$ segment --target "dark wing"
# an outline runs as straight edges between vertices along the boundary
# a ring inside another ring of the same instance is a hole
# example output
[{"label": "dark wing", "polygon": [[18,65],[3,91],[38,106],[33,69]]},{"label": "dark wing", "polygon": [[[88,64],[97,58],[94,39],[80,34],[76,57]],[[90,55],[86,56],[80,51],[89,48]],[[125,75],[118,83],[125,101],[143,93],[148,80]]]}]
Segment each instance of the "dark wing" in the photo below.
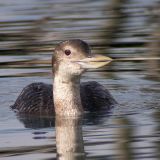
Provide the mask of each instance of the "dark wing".
[{"label": "dark wing", "polygon": [[46,114],[53,113],[54,111],[53,102],[53,98],[52,85],[47,84],[43,83],[32,83],[24,88],[21,93],[18,97],[14,105],[13,105],[10,107],[19,113],[26,113],[35,114],[33,113]]},{"label": "dark wing", "polygon": [[107,89],[106,89],[100,84],[94,81],[88,81],[90,82],[85,82],[81,83],[81,94],[82,104],[84,108],[85,111],[99,111],[103,110],[108,111],[110,109],[117,103],[111,95]]},{"label": "dark wing", "polygon": [[[24,88],[21,93],[18,97],[14,105],[10,107],[19,113],[32,114],[36,113],[41,114],[53,114],[54,112],[52,85],[47,84],[43,83],[32,83]],[[85,82],[81,83],[80,91],[82,103],[83,106],[85,111],[91,111],[91,112],[104,110],[104,108],[107,112],[116,102],[109,92],[103,86],[98,83],[94,81],[90,81],[92,82]]]}]

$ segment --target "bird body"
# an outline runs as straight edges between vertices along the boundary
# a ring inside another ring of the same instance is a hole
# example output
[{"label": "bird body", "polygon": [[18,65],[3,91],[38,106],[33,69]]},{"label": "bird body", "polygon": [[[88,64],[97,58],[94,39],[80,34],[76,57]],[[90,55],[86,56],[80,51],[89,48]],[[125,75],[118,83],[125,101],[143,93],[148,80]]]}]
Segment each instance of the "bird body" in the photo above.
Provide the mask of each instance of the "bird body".
[{"label": "bird body", "polygon": [[65,115],[72,116],[81,115],[85,111],[90,111],[94,112],[102,110],[109,110],[116,102],[109,92],[103,86],[96,82],[92,81],[80,83],[81,76],[87,69],[92,68],[98,68],[110,62],[111,60],[110,58],[99,55],[92,55],[90,49],[89,45],[85,42],[81,40],[68,40],[57,45],[55,49],[55,53],[53,55],[52,59],[53,81],[53,85],[42,83],[33,83],[29,85],[24,88],[14,104],[10,107],[19,113],[32,114],[41,114],[39,115],[48,114]]},{"label": "bird body", "polygon": [[[30,114],[49,115],[55,114],[54,106],[53,101],[53,85],[40,82],[36,82],[38,83],[33,83],[28,85],[24,88],[14,104],[10,107],[13,109],[17,112],[20,113]],[[85,112],[93,112],[102,111],[107,111],[110,109],[117,103],[111,95],[107,89],[106,89],[101,85],[95,81],[90,81],[86,82],[82,82],[80,85],[80,93],[82,105]]]}]

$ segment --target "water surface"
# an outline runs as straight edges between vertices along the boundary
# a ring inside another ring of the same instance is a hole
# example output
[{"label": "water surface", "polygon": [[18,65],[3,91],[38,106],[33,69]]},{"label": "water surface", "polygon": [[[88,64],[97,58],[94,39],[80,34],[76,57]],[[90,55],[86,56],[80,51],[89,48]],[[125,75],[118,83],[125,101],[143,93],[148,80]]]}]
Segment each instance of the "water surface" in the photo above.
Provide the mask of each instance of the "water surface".
[{"label": "water surface", "polygon": [[[43,1],[37,0],[6,0],[0,3],[0,87],[0,159],[6,160],[37,159],[56,159],[57,153],[55,123],[54,117],[23,116],[18,116],[8,107],[13,104],[23,88],[27,85],[34,82],[39,82],[52,83],[52,78],[51,65],[50,61],[54,47],[59,41],[72,38],[79,38],[87,41],[91,46],[94,53],[100,53],[114,58],[133,57],[148,57],[153,56],[159,57],[159,54],[150,51],[151,37],[154,33],[153,26],[154,22],[150,22],[150,18],[147,8],[155,4],[157,0],[146,0],[140,1],[136,0],[128,1],[124,1],[121,12],[112,13],[110,9],[112,1],[69,0],[54,1],[48,0]],[[84,143],[82,149],[77,153],[81,159],[142,159],[158,160],[160,148],[159,136],[160,128],[159,124],[160,120],[160,114],[159,110],[160,104],[160,82],[159,61],[116,61],[101,69],[88,72],[82,76],[82,81],[94,80],[104,85],[112,94],[119,104],[108,115],[94,114],[86,114],[78,127],[82,132],[81,136],[83,137],[78,144]],[[118,27],[113,28],[117,31],[112,31],[112,27],[108,27],[115,18]],[[117,21],[117,13],[123,17],[123,21]],[[75,155],[74,159],[78,158]],[[115,33],[111,35],[108,33]]]}]

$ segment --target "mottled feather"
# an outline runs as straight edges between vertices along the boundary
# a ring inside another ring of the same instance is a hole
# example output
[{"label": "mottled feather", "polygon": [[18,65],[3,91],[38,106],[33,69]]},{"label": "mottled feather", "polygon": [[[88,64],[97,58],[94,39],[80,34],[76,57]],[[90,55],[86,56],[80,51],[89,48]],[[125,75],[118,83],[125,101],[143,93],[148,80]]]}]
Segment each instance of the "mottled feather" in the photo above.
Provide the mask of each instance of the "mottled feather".
[{"label": "mottled feather", "polygon": [[[32,83],[24,88],[21,93],[18,97],[14,105],[10,107],[19,113],[32,114],[54,114],[53,95],[53,89],[52,85],[43,83]],[[104,88],[103,86],[98,83],[94,81],[88,81],[90,82],[85,82],[81,83],[80,88],[80,92],[82,104],[84,111],[88,111],[93,112],[97,111],[104,110],[108,111],[116,102],[109,92],[109,91]]]}]

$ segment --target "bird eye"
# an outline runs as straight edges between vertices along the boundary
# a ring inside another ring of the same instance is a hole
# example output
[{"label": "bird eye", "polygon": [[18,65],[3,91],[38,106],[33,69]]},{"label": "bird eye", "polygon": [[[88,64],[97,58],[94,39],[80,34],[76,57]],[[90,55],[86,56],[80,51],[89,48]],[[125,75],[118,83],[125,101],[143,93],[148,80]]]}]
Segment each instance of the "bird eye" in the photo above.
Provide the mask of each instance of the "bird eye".
[{"label": "bird eye", "polygon": [[65,50],[65,53],[67,56],[71,54],[71,51],[69,50]]}]

